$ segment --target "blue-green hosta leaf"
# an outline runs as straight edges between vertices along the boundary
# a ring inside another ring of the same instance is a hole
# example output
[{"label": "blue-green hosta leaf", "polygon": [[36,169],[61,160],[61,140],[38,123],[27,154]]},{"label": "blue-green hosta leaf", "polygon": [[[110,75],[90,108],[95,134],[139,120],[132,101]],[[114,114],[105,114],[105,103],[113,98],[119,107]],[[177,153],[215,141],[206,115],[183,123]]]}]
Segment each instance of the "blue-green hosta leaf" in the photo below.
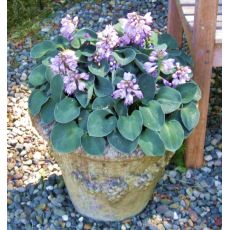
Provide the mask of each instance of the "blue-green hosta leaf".
[{"label": "blue-green hosta leaf", "polygon": [[89,57],[93,56],[96,51],[96,46],[92,45],[82,45],[80,48],[81,55],[88,57]]},{"label": "blue-green hosta leaf", "polygon": [[128,112],[128,109],[126,105],[125,105],[123,100],[115,100],[114,107],[114,108],[116,112],[119,116],[127,116]]},{"label": "blue-green hosta leaf", "polygon": [[169,34],[165,33],[158,36],[158,44],[166,44],[169,50],[170,49],[178,49],[178,45],[176,39]]},{"label": "blue-green hosta leaf", "polygon": [[42,122],[47,123],[45,124],[49,124],[54,121],[54,109],[56,104],[56,100],[55,102],[52,98],[48,98],[50,99],[42,106],[41,110],[40,115]]},{"label": "blue-green hosta leaf", "polygon": [[75,121],[73,121],[66,124],[57,124],[53,129],[51,132],[51,141],[52,145],[55,150],[56,151],[60,153],[69,153],[75,151],[81,144],[81,138],[83,134],[83,130],[78,127]]},{"label": "blue-green hosta leaf", "polygon": [[72,41],[71,42],[71,46],[76,49],[79,49],[81,46],[81,41],[78,37],[74,37]]},{"label": "blue-green hosta leaf", "polygon": [[89,103],[91,98],[92,98],[93,92],[93,85],[89,85],[91,86],[88,86],[87,92],[77,91],[75,94],[75,96],[78,101],[83,108],[86,108],[87,107]]},{"label": "blue-green hosta leaf", "polygon": [[135,59],[136,53],[132,48],[124,48],[126,49],[117,50],[113,52],[113,55],[116,61],[123,66],[126,65],[127,65]]},{"label": "blue-green hosta leaf", "polygon": [[54,42],[50,41],[44,41],[34,46],[31,50],[31,57],[34,58],[40,58],[42,57],[49,52],[55,51],[56,49],[56,44]]},{"label": "blue-green hosta leaf", "polygon": [[157,101],[160,103],[164,113],[167,114],[172,112],[178,109],[180,106],[182,102],[182,99],[180,93],[175,89],[166,86],[161,88],[160,89],[156,96]]},{"label": "blue-green hosta leaf", "polygon": [[91,73],[97,76],[101,77],[105,77],[108,73],[110,68],[107,60],[104,59],[98,64],[94,62],[91,62],[88,64],[88,68]]},{"label": "blue-green hosta leaf", "polygon": [[123,66],[123,68],[125,72],[129,72],[136,75],[137,73],[138,75],[139,69],[138,70],[137,66],[135,66],[135,63],[131,62],[132,63],[127,64],[129,65]]},{"label": "blue-green hosta leaf", "polygon": [[56,36],[53,41],[56,45],[57,48],[66,49],[69,45],[69,41],[65,38],[64,37],[59,35],[60,36]]},{"label": "blue-green hosta leaf", "polygon": [[113,106],[114,102],[114,99],[110,96],[107,96],[103,97],[97,97],[94,101],[92,105],[92,109],[96,110],[97,109],[107,109]]},{"label": "blue-green hosta leaf", "polygon": [[201,91],[198,85],[197,88],[197,89],[195,94],[193,100],[197,102],[201,99],[202,95]]},{"label": "blue-green hosta leaf", "polygon": [[56,104],[54,112],[54,116],[56,121],[60,123],[67,123],[72,121],[78,117],[80,113],[80,108],[78,104],[76,99],[71,98],[67,97],[66,97],[60,101],[60,102]]},{"label": "blue-green hosta leaf", "polygon": [[181,118],[184,125],[189,131],[196,127],[199,121],[200,115],[200,113],[195,103],[194,102],[190,102],[190,103],[186,105],[182,108],[180,112],[181,112]]},{"label": "blue-green hosta leaf", "polygon": [[124,33],[124,28],[123,30],[121,22],[116,23],[118,24],[113,25],[114,28],[120,36],[121,35]]},{"label": "blue-green hosta leaf", "polygon": [[130,141],[126,139],[116,130],[114,130],[114,132],[110,134],[107,138],[109,144],[119,151],[123,153],[131,153],[136,149],[138,142],[138,137],[136,140],[132,141]]},{"label": "blue-green hosta leaf", "polygon": [[182,84],[176,87],[176,89],[180,92],[182,99],[182,103],[187,103],[191,102],[194,98],[196,94],[198,89],[197,90],[198,86],[196,84],[192,83],[184,83],[186,84]]},{"label": "blue-green hosta leaf", "polygon": [[182,127],[178,121],[174,120],[170,120],[166,122],[165,122],[161,130],[160,131],[160,137],[164,143],[166,150],[173,152],[174,152],[181,147],[182,144],[184,139],[184,131]]},{"label": "blue-green hosta leaf", "polygon": [[83,29],[79,29],[74,35],[73,42],[75,38],[76,39],[79,39],[83,41],[95,41],[97,40],[97,36],[96,32],[88,28],[81,28]]},{"label": "blue-green hosta leaf", "polygon": [[143,74],[138,77],[138,83],[142,92],[144,96],[144,101],[147,102],[151,100],[153,100],[155,94],[156,84],[155,80],[151,75],[147,74]]},{"label": "blue-green hosta leaf", "polygon": [[146,71],[144,67],[144,63],[147,62],[148,62],[148,56],[145,54],[139,53],[141,54],[136,54],[135,61],[135,63],[138,67],[143,73],[146,73]]},{"label": "blue-green hosta leaf", "polygon": [[112,132],[115,129],[117,121],[116,117],[109,111],[107,110],[96,110],[89,114],[87,125],[87,129],[90,136],[98,137],[102,137],[106,136]]},{"label": "blue-green hosta leaf", "polygon": [[142,116],[140,111],[136,110],[132,112],[133,113],[129,116],[120,116],[117,123],[117,126],[120,133],[123,137],[131,141],[134,141],[140,134],[142,130],[143,120]]},{"label": "blue-green hosta leaf", "polygon": [[63,98],[64,94],[63,89],[64,91],[64,87],[63,78],[59,75],[55,75],[57,76],[54,76],[50,82],[50,84],[51,96],[54,101],[58,102]]},{"label": "blue-green hosta leaf", "polygon": [[88,110],[81,110],[80,114],[77,119],[78,120],[78,124],[81,129],[85,131],[87,131],[87,123],[89,114]]},{"label": "blue-green hosta leaf", "polygon": [[102,155],[104,152],[106,144],[105,139],[102,137],[93,137],[86,134],[87,135],[82,136],[81,143],[83,148],[88,154],[95,155]]},{"label": "blue-green hosta leaf", "polygon": [[53,80],[54,74],[50,67],[48,66],[47,65],[45,73],[45,77],[48,82],[51,82],[52,78]]},{"label": "blue-green hosta leaf", "polygon": [[145,154],[145,155],[152,156],[163,156],[165,152],[165,148],[164,144],[159,135],[156,131],[151,131],[153,130],[145,129],[141,134],[139,138],[138,145],[139,143],[140,147]]},{"label": "blue-green hosta leaf", "polygon": [[96,95],[99,97],[109,96],[112,95],[113,91],[113,87],[111,81],[107,78],[105,78],[97,76],[95,79],[94,90]]},{"label": "blue-green hosta leaf", "polygon": [[158,33],[154,31],[153,31],[149,39],[152,45],[153,44],[155,46],[159,45],[158,44]]},{"label": "blue-green hosta leaf", "polygon": [[46,81],[46,66],[45,66],[41,64],[41,65],[38,66],[33,69],[29,76],[29,83],[35,87],[39,86],[45,83]]},{"label": "blue-green hosta leaf", "polygon": [[32,92],[29,98],[29,108],[32,116],[33,116],[37,115],[40,111],[43,104],[44,104],[48,101],[49,97],[45,94],[46,93],[40,90],[36,90]]},{"label": "blue-green hosta leaf", "polygon": [[165,116],[162,109],[160,104],[156,101],[150,101],[148,104],[148,106],[142,107],[139,108],[143,118],[143,122],[144,126],[154,131],[159,131],[162,127],[165,121]]},{"label": "blue-green hosta leaf", "polygon": [[117,69],[113,71],[112,76],[112,84],[115,85],[116,85],[123,79],[124,73],[125,72],[124,69],[118,67]]}]

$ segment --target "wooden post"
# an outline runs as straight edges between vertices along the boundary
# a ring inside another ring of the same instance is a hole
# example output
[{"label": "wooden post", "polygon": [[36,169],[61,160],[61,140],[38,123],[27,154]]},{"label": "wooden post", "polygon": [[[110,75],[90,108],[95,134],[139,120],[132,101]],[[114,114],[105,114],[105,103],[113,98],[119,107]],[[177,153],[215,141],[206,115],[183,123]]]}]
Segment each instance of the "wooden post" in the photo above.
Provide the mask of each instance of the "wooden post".
[{"label": "wooden post", "polygon": [[185,161],[187,167],[197,168],[203,166],[203,155],[205,139],[207,118],[208,112],[209,98],[211,78],[213,61],[214,47],[215,40],[216,20],[216,16],[218,4],[218,0],[210,0],[206,1],[202,0],[196,0],[195,17],[193,32],[192,49],[193,58],[194,62],[194,79],[200,87],[202,92],[202,98],[199,103],[200,116],[200,120],[198,125],[195,129],[191,136],[187,140]]},{"label": "wooden post", "polygon": [[182,42],[183,30],[182,22],[180,20],[180,18],[177,7],[176,6],[175,0],[169,0],[168,7],[168,15],[167,32],[170,34],[174,37],[175,37],[178,43],[178,45],[181,49],[182,46]]}]

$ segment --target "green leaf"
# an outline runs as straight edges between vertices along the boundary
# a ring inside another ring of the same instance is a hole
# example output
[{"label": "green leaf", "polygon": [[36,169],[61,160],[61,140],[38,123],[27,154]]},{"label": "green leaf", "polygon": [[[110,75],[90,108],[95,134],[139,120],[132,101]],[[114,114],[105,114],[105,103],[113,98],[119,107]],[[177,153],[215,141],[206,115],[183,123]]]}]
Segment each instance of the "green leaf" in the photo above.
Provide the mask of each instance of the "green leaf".
[{"label": "green leaf", "polygon": [[144,67],[144,63],[148,61],[149,61],[148,58],[149,57],[145,54],[139,53],[141,54],[136,54],[135,61],[135,63],[138,67],[143,73],[146,73],[146,71]]},{"label": "green leaf", "polygon": [[113,98],[110,96],[107,96],[103,97],[97,97],[94,101],[92,105],[92,109],[96,110],[99,109],[107,109],[111,107],[112,105],[113,107],[114,102]]},{"label": "green leaf", "polygon": [[112,146],[119,151],[123,153],[131,153],[136,149],[138,142],[138,137],[136,140],[132,141],[130,141],[126,139],[116,130],[108,136],[107,139],[110,145]]},{"label": "green leaf", "polygon": [[123,79],[124,73],[125,72],[124,69],[118,67],[117,69],[113,71],[112,78],[112,84],[115,85],[116,85]]},{"label": "green leaf", "polygon": [[149,39],[151,43],[152,44],[156,46],[158,43],[158,33],[154,31],[153,31]]},{"label": "green leaf", "polygon": [[51,132],[51,141],[52,145],[55,150],[56,151],[60,153],[69,153],[75,151],[81,144],[81,136],[83,135],[83,131],[77,126],[76,122],[72,121],[72,122],[65,124],[57,124],[53,129]]},{"label": "green leaf", "polygon": [[172,112],[178,109],[180,106],[182,102],[182,99],[180,93],[175,89],[165,86],[161,88],[160,89],[156,96],[157,101],[160,103],[164,113],[167,114]]},{"label": "green leaf", "polygon": [[45,73],[45,77],[48,82],[51,82],[52,78],[53,80],[54,75],[50,67],[48,66],[47,65]]},{"label": "green leaf", "polygon": [[42,106],[40,114],[41,119],[44,123],[49,124],[54,121],[54,110],[56,103],[51,97],[46,103]]},{"label": "green leaf", "polygon": [[155,80],[151,75],[147,74],[143,74],[139,76],[138,77],[138,83],[143,94],[144,98],[143,100],[147,102],[151,100],[153,100],[155,94],[156,84]]},{"label": "green leaf", "polygon": [[81,28],[83,29],[79,29],[74,35],[73,42],[76,39],[80,39],[84,41],[95,41],[97,40],[97,36],[96,32],[95,32],[92,30],[88,28]]},{"label": "green leaf", "polygon": [[67,123],[75,119],[79,116],[80,112],[80,107],[79,107],[77,102],[76,99],[71,98],[67,97],[66,97],[60,101],[60,102],[56,104],[54,112],[54,116],[56,121],[60,123]]},{"label": "green leaf", "polygon": [[196,84],[192,83],[184,83],[186,84],[182,84],[176,87],[176,89],[180,92],[182,99],[182,103],[187,103],[191,102],[194,98],[197,91],[198,86]]},{"label": "green leaf", "polygon": [[123,68],[125,72],[129,72],[136,75],[137,73],[138,75],[139,69],[134,65],[136,64],[132,62],[127,65],[122,67]]},{"label": "green leaf", "polygon": [[29,108],[32,115],[33,116],[37,115],[40,111],[43,104],[44,104],[48,101],[49,97],[42,91],[38,90],[34,90],[36,91],[32,92],[29,98]]},{"label": "green leaf", "polygon": [[76,37],[75,36],[71,42],[71,46],[76,49],[79,49],[81,45],[81,42],[79,38]]},{"label": "green leaf", "polygon": [[160,104],[156,101],[150,101],[148,105],[149,106],[141,107],[139,109],[143,118],[143,122],[144,126],[154,131],[159,131],[162,127],[165,121],[165,116],[162,109]]},{"label": "green leaf", "polygon": [[88,57],[89,57],[93,56],[96,51],[96,46],[92,45],[90,45],[86,44],[88,45],[84,45],[80,47],[81,55]]},{"label": "green leaf", "polygon": [[58,102],[62,99],[64,95],[63,91],[64,87],[63,78],[59,75],[55,75],[57,76],[53,77],[50,83],[51,95],[52,99],[57,102]]},{"label": "green leaf", "polygon": [[56,36],[53,41],[56,45],[57,48],[66,49],[69,45],[69,41],[65,38],[64,37],[59,35],[60,36]]},{"label": "green leaf", "polygon": [[113,52],[113,55],[116,61],[123,66],[128,64],[134,60],[136,55],[136,52],[131,48],[124,48],[126,49],[117,50]]},{"label": "green leaf", "polygon": [[88,88],[87,92],[77,91],[75,94],[75,96],[78,101],[83,108],[86,108],[87,107],[89,103],[91,98],[92,98],[93,92],[93,85],[90,85]]},{"label": "green leaf", "polygon": [[134,141],[140,134],[142,130],[143,120],[142,116],[140,111],[136,110],[129,116],[120,116],[117,123],[117,126],[120,133],[123,137],[131,141]]},{"label": "green leaf", "polygon": [[87,134],[83,136],[82,137],[81,141],[83,149],[89,154],[94,155],[102,155],[104,152],[106,143],[104,138],[100,137],[94,137],[88,136]]},{"label": "green leaf", "polygon": [[193,100],[197,102],[201,99],[202,95],[201,91],[198,85],[197,87],[196,92],[193,98]]},{"label": "green leaf", "polygon": [[107,60],[104,59],[98,64],[94,62],[90,62],[88,66],[89,71],[93,74],[100,77],[105,77],[108,73],[110,68]]},{"label": "green leaf", "polygon": [[184,131],[182,127],[178,121],[174,120],[170,120],[170,121],[165,122],[161,130],[160,131],[160,138],[163,140],[166,150],[173,152],[174,152],[181,147],[182,144],[184,139]]},{"label": "green leaf", "polygon": [[44,41],[34,46],[31,50],[31,57],[34,58],[40,58],[46,54],[46,53],[51,52],[56,50],[56,46],[54,42],[50,41]]},{"label": "green leaf", "polygon": [[87,131],[87,124],[89,113],[87,110],[82,110],[80,113],[79,117],[77,118],[79,127],[83,130],[86,131]]},{"label": "green leaf", "polygon": [[191,102],[190,103],[184,106],[181,110],[181,118],[184,125],[189,131],[196,127],[199,121],[200,115],[200,113],[195,103]]},{"label": "green leaf", "polygon": [[102,137],[106,136],[112,132],[116,126],[117,121],[116,117],[107,110],[96,110],[89,114],[87,125],[87,129],[90,136],[98,137]]},{"label": "green leaf", "polygon": [[95,90],[95,94],[99,97],[109,96],[112,95],[113,91],[113,87],[111,81],[109,79],[97,76],[95,79],[94,90]]},{"label": "green leaf", "polygon": [[170,49],[178,49],[178,45],[176,39],[169,34],[165,33],[158,36],[158,44],[166,44],[169,50]]},{"label": "green leaf", "polygon": [[114,108],[116,112],[119,116],[127,116],[128,112],[128,108],[127,107],[124,103],[123,100],[116,100],[114,104]]},{"label": "green leaf", "polygon": [[139,143],[140,147],[145,154],[149,156],[163,156],[165,152],[165,148],[164,144],[159,135],[156,131],[151,131],[153,130],[145,129],[147,130],[143,131],[139,138],[138,145]]},{"label": "green leaf", "polygon": [[45,66],[41,64],[41,65],[38,66],[33,69],[29,76],[29,83],[35,87],[39,86],[45,83],[46,81],[46,76],[45,78],[46,70],[46,66]]},{"label": "green leaf", "polygon": [[119,35],[122,35],[124,32],[124,28],[123,30],[122,25],[120,22],[114,25],[113,26],[115,30],[116,30]]}]

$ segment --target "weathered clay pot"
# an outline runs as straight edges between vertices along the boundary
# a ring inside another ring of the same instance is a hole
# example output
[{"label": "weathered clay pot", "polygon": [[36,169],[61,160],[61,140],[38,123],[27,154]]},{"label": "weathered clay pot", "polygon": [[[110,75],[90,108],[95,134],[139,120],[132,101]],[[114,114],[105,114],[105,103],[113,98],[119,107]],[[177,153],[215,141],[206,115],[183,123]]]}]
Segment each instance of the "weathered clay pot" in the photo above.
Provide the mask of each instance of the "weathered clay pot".
[{"label": "weathered clay pot", "polygon": [[[135,215],[142,211],[148,203],[152,196],[153,190],[157,183],[164,173],[165,168],[173,154],[168,152],[164,157],[149,157],[139,154],[123,157],[120,155],[112,159],[107,157],[95,157],[87,154],[81,149],[79,149],[75,152],[67,154],[60,154],[53,151],[50,146],[50,153],[57,161],[62,171],[63,177],[70,197],[77,211],[81,214],[97,220],[112,221],[122,220]],[[42,126],[38,119],[32,119],[33,124],[43,138],[48,139],[49,132],[49,128]],[[115,150],[108,147],[105,151],[109,152]]]}]

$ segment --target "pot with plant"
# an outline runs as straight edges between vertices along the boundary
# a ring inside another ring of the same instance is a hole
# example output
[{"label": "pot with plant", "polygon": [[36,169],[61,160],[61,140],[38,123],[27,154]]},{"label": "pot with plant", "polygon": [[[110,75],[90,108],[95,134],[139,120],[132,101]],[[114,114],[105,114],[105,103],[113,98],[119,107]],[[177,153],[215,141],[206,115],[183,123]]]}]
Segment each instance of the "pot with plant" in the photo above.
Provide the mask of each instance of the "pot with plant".
[{"label": "pot with plant", "polygon": [[29,100],[29,109],[33,124],[39,132],[49,143],[50,152],[60,166],[69,195],[77,211],[86,216],[99,220],[113,221],[128,218],[142,211],[150,199],[155,186],[162,176],[165,168],[173,154],[180,148],[185,138],[187,138],[199,121],[199,112],[197,104],[201,96],[200,89],[192,79],[191,62],[190,58],[178,48],[176,41],[168,34],[161,34],[151,29],[152,18],[149,12],[144,17],[134,12],[128,14],[126,19],[120,19],[116,25],[107,25],[103,31],[97,33],[87,28],[77,29],[78,17],[72,18],[68,15],[61,21],[61,35],[49,41],[44,41],[34,46],[31,51],[31,56],[37,60],[37,66],[30,72],[29,83],[32,91]]}]

